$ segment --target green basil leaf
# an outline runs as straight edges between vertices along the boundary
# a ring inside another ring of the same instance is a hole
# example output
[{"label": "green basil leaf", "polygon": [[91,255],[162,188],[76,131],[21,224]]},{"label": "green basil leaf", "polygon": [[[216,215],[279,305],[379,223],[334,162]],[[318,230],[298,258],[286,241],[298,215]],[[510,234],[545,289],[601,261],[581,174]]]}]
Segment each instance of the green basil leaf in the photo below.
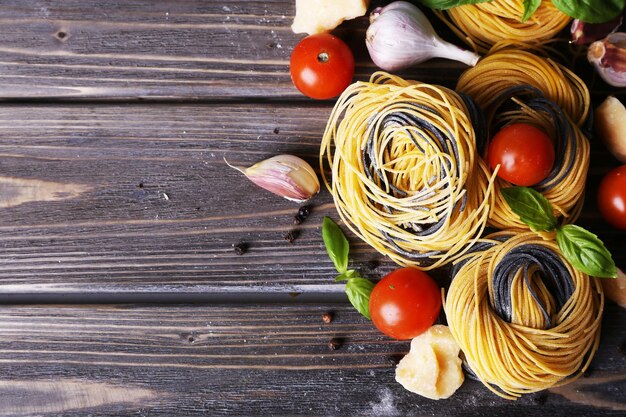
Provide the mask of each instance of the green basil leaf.
[{"label": "green basil leaf", "polygon": [[522,17],[521,22],[525,22],[534,14],[541,4],[542,0],[524,0],[523,4],[524,6],[524,13]]},{"label": "green basil leaf", "polygon": [[601,240],[597,236],[583,228],[575,225],[567,225],[557,229],[557,242],[560,249],[566,259],[578,270],[594,277],[615,278],[617,275],[617,269],[610,253],[606,248]]},{"label": "green basil leaf", "polygon": [[532,188],[524,187],[511,187],[502,189],[501,192],[512,211],[526,224],[534,231],[550,231],[557,227],[557,223],[550,202],[541,194]]},{"label": "green basil leaf", "polygon": [[345,236],[337,224],[330,217],[324,217],[322,228],[322,236],[328,255],[333,262],[337,271],[341,274],[345,273],[347,271],[349,247],[349,244]]},{"label": "green basil leaf", "polygon": [[492,0],[419,0],[420,3],[430,8],[435,9],[443,10],[463,5],[472,4],[476,4],[490,1]]},{"label": "green basil leaf", "polygon": [[358,277],[349,279],[346,285],[346,289],[345,290],[349,300],[356,310],[368,319],[371,319],[369,309],[369,302],[371,293],[374,287],[374,283],[373,283],[367,279]]},{"label": "green basil leaf", "polygon": [[552,0],[552,2],[559,10],[573,18],[579,19],[587,23],[603,23],[617,17],[622,11],[626,4],[626,0],[605,0],[601,1],[595,0]]},{"label": "green basil leaf", "polygon": [[348,280],[355,277],[360,277],[356,270],[349,270],[343,273],[342,273],[335,278],[335,282],[347,281]]}]

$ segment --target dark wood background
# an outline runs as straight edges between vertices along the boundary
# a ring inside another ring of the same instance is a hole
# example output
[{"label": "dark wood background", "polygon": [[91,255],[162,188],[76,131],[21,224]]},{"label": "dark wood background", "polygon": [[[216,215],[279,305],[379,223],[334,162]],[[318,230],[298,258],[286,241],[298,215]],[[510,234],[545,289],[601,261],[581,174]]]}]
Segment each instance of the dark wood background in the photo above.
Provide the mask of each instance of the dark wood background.
[{"label": "dark wood background", "polygon": [[[291,49],[304,36],[291,33],[295,1],[74,1],[13,1],[0,3],[0,323],[0,416],[225,415],[421,416],[426,415],[623,415],[626,411],[626,312],[608,303],[600,349],[586,377],[568,386],[527,396],[515,402],[500,399],[476,382],[468,380],[451,399],[437,402],[411,394],[394,381],[394,366],[408,349],[408,343],[387,339],[349,306],[321,241],[320,226],[323,215],[336,216],[329,193],[324,190],[313,200],[313,214],[299,227],[291,223],[299,206],[258,189],[223,161],[246,165],[282,152],[300,155],[316,166],[319,142],[334,101],[315,102],[300,95],[291,84],[288,71]],[[579,223],[603,237],[621,268],[626,267],[625,233],[610,228],[596,211],[594,191],[603,174],[618,164],[595,138],[585,210]],[[365,275],[376,280],[395,267],[351,234],[351,263]],[[352,46],[357,60],[356,79],[367,79],[375,69],[363,47],[365,17],[341,26],[336,32]],[[452,87],[463,66],[435,59],[400,75]],[[580,61],[574,64],[588,80],[595,102],[625,92],[607,87]],[[249,245],[248,253],[238,256],[231,245],[242,242]],[[283,235],[295,227],[300,235],[291,245]],[[324,324],[320,316],[329,310],[335,314],[332,324]],[[433,22],[448,40],[454,40],[440,23]],[[333,338],[340,344],[336,351],[327,346]],[[445,273],[436,276],[445,285]]]}]

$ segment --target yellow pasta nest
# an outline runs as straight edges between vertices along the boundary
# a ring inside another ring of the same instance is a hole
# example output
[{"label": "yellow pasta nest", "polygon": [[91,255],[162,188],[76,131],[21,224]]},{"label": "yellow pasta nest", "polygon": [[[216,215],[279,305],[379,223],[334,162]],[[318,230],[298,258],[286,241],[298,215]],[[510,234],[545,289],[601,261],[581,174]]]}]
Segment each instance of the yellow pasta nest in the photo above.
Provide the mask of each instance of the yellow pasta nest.
[{"label": "yellow pasta nest", "polygon": [[445,21],[460,38],[480,52],[486,52],[493,45],[502,40],[510,40],[533,44],[540,44],[552,38],[568,25],[571,18],[557,9],[551,1],[544,0],[534,14],[525,22],[521,22],[524,11],[523,0],[494,0],[487,2],[460,6],[452,8],[444,12],[438,12],[439,16]]},{"label": "yellow pasta nest", "polygon": [[[401,265],[409,265],[427,269],[439,267],[459,256],[482,234],[488,218],[493,194],[487,168],[476,152],[476,137],[471,116],[477,112],[471,100],[443,87],[409,81],[381,72],[372,75],[370,82],[357,82],[346,89],[337,102],[331,115],[323,137],[320,154],[323,179],[332,195],[341,218],[352,231],[377,250]],[[325,172],[328,167],[331,177]]]},{"label": "yellow pasta nest", "polygon": [[554,242],[546,241],[532,233],[513,234],[502,232],[489,237],[474,248],[475,252],[467,255],[455,267],[455,275],[445,299],[444,307],[450,330],[464,353],[467,364],[473,373],[493,392],[505,398],[514,399],[524,394],[538,391],[570,382],[582,374],[591,361],[599,343],[600,327],[604,301],[602,289],[598,280],[576,270],[565,260]]},{"label": "yellow pasta nest", "polygon": [[[525,123],[534,125],[547,133],[553,141],[556,157],[555,163],[548,177],[533,187],[550,201],[557,216],[563,216],[562,223],[571,223],[578,218],[584,202],[585,183],[589,164],[590,152],[589,142],[579,127],[585,123],[589,113],[589,93],[584,83],[573,73],[557,63],[527,51],[512,49],[502,49],[489,55],[479,62],[477,66],[464,72],[458,82],[457,91],[470,95],[484,111],[489,132],[493,135],[501,128],[510,123]],[[512,185],[498,177],[495,183],[495,203],[490,222],[492,226],[502,229],[529,229],[513,212],[499,191]]]}]

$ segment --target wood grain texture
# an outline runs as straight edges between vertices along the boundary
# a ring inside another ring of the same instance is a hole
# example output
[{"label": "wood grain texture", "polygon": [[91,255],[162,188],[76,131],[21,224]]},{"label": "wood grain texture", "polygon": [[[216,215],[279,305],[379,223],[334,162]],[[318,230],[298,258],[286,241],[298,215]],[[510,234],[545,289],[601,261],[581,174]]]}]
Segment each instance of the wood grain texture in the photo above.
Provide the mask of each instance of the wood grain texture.
[{"label": "wood grain texture", "polygon": [[[307,221],[297,228],[292,222],[299,206],[258,188],[237,171],[226,166],[224,156],[232,163],[246,165],[282,152],[300,155],[316,166],[320,139],[330,108],[325,105],[266,105],[174,105],[7,105],[0,107],[0,125],[4,134],[0,147],[0,190],[10,191],[0,200],[2,221],[0,228],[0,286],[2,293],[85,293],[174,292],[218,293],[228,291],[261,291],[285,293],[341,291],[341,286],[333,283],[334,269],[326,254],[319,231],[323,215],[335,215],[329,194],[324,191],[312,201],[314,211]],[[356,264],[381,258],[365,245],[354,240],[353,253]],[[242,241],[250,246],[247,253],[239,257],[231,246]],[[284,239],[284,234],[296,228],[301,235],[291,244]],[[38,184],[43,191],[34,192],[32,186],[22,186],[15,192],[16,184]]]},{"label": "wood grain texture", "polygon": [[[17,98],[75,99],[79,98],[116,99],[190,99],[199,98],[274,97],[304,99],[292,85],[289,74],[289,58],[294,45],[305,36],[294,34],[290,28],[295,11],[293,0],[251,1],[224,0],[219,2],[198,0],[174,2],[162,0],[109,1],[104,7],[97,0],[37,1],[4,1],[0,13],[0,30],[3,34],[0,50],[0,96],[6,99]],[[364,42],[367,18],[363,17],[340,26],[335,32],[351,46],[357,62],[355,79],[364,80],[376,69],[369,57]],[[402,72],[403,76],[428,82],[453,86],[465,67],[460,63],[436,59]],[[445,25],[429,14],[438,32],[447,40],[459,43]],[[599,95],[623,92],[609,88],[597,78],[590,87]],[[385,1],[372,1],[372,8]]]},{"label": "wood grain texture", "polygon": [[[393,341],[381,335],[370,323],[349,307],[322,304],[315,306],[204,306],[108,306],[0,307],[0,416],[51,415],[78,416],[133,415],[156,416],[187,415],[235,416],[258,415],[381,416],[466,415],[470,406],[473,415],[523,415],[538,413],[562,416],[575,415],[618,416],[626,412],[626,358],[618,347],[624,343],[622,328],[626,323],[626,310],[608,306],[613,320],[605,320],[601,348],[587,376],[565,387],[526,396],[515,402],[500,399],[477,382],[468,380],[454,396],[444,401],[431,401],[410,393],[394,381],[394,365],[408,351],[408,342]],[[335,316],[331,324],[324,324],[320,316],[329,310]],[[330,350],[327,343],[334,338],[340,341],[338,350]]]},{"label": "wood grain texture", "polygon": [[[181,2],[161,1],[110,1],[104,8],[98,2],[70,0],[62,2],[5,2],[0,13],[0,30],[5,34],[0,50],[0,96],[7,98],[94,98],[102,99],[173,98],[283,97],[304,98],[292,85],[289,73],[289,58],[294,45],[305,36],[294,34],[290,28],[295,12],[295,1],[224,1],[216,2],[197,0]],[[356,79],[366,79],[375,68],[365,50],[364,37],[367,19],[361,18],[344,26],[336,32],[353,47],[357,61]],[[412,72],[413,77],[452,84],[464,68],[461,64],[438,60],[423,65]]]},{"label": "wood grain texture", "polygon": [[[203,105],[81,105],[5,105],[0,108],[0,128],[4,134],[0,147],[0,190],[4,191],[0,203],[0,291],[5,294],[158,293],[301,293],[342,293],[344,287],[333,282],[335,271],[325,251],[319,230],[324,214],[337,218],[329,193],[324,189],[313,201],[313,215],[299,227],[292,224],[299,206],[258,188],[237,171],[225,166],[224,156],[232,163],[246,165],[276,154],[287,153],[303,156],[316,168],[320,140],[330,109],[325,104]],[[592,193],[581,223],[604,238],[621,266],[626,265],[623,234],[606,226],[594,206],[595,198]],[[351,235],[353,265],[376,279],[394,266],[363,242]],[[589,189],[594,189],[602,174],[608,170],[610,157],[601,145],[595,143]],[[238,257],[231,245],[245,241],[250,251]],[[296,228],[301,235],[291,244],[284,239],[285,233]],[[383,262],[373,270],[368,261]]]}]

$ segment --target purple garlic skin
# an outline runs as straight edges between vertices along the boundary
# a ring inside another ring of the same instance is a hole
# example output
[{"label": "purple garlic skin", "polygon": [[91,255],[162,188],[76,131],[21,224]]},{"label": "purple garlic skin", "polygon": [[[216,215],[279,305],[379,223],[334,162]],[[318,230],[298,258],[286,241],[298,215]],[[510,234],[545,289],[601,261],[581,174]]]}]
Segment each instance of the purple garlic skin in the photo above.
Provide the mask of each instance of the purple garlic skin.
[{"label": "purple garlic skin", "polygon": [[602,40],[594,42],[589,46],[587,56],[588,60],[592,63],[603,80],[611,86],[620,87],[626,87],[626,33],[621,32],[617,32],[609,35]]},{"label": "purple garlic skin", "polygon": [[587,45],[595,41],[602,39],[618,30],[622,23],[623,17],[621,15],[610,21],[597,24],[586,23],[578,19],[574,20],[571,25],[570,30],[572,37],[572,43],[579,45]]},{"label": "purple garlic skin", "polygon": [[462,62],[469,66],[474,66],[480,58],[477,54],[460,48],[441,39],[437,34],[426,16],[418,7],[405,1],[396,1],[384,7],[374,9],[370,15],[370,24],[366,32],[366,45],[373,62],[382,69],[388,71],[395,71],[405,69],[433,58],[445,58]]},{"label": "purple garlic skin", "polygon": [[251,181],[260,187],[289,200],[301,203],[307,201],[319,192],[320,188],[320,184],[316,174],[312,167],[305,161],[298,157],[291,155],[284,154],[275,156],[257,163],[250,167],[236,166],[231,165],[225,160],[227,165],[241,172]]}]

